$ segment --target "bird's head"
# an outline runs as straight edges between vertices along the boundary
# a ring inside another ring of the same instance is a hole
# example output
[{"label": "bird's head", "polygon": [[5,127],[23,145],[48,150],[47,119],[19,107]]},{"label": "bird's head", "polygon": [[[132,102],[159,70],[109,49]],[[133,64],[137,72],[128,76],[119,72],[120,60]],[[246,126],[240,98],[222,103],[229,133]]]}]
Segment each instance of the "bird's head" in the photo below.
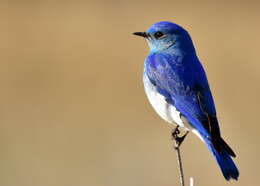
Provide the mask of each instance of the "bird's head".
[{"label": "bird's head", "polygon": [[168,49],[172,49],[181,50],[184,52],[188,52],[195,51],[193,45],[192,41],[187,31],[180,26],[174,23],[168,22],[162,21],[164,22],[160,22],[156,23],[150,27],[147,31],[143,32],[136,32],[132,34],[136,35],[141,36],[145,38],[148,43],[149,46],[151,51],[155,52],[160,51],[164,51]]}]

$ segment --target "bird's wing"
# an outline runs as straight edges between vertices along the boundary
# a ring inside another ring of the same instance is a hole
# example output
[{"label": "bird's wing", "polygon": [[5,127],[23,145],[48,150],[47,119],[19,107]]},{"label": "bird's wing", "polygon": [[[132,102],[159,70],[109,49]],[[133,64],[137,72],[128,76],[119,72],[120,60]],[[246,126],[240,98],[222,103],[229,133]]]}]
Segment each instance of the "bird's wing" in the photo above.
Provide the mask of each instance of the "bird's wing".
[{"label": "bird's wing", "polygon": [[174,105],[189,122],[192,126],[202,134],[208,137],[215,136],[220,136],[219,128],[214,104],[213,100],[204,71],[202,67],[199,63],[194,65],[185,66],[178,64],[177,57],[168,56],[164,54],[152,54],[147,57],[145,63],[145,71],[147,74],[150,81],[155,85],[157,89],[161,94],[165,96],[167,102]]}]

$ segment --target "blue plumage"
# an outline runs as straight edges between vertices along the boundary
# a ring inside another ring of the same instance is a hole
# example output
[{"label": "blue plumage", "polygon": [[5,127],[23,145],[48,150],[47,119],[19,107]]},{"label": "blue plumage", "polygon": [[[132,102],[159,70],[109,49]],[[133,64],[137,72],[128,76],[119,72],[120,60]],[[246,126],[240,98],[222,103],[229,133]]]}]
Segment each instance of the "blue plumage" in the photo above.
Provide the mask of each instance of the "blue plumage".
[{"label": "blue plumage", "polygon": [[202,139],[216,160],[221,169],[225,179],[229,180],[231,178],[238,179],[239,173],[231,157],[235,157],[235,153],[225,142],[221,136],[214,103],[213,99],[204,70],[196,54],[196,52],[188,32],[176,24],[169,22],[160,22],[153,25],[145,32],[139,32],[134,34],[145,37],[150,48],[150,52],[145,61],[144,70],[144,84],[146,93],[152,105],[159,115],[168,122],[175,123],[189,130],[191,130]]}]

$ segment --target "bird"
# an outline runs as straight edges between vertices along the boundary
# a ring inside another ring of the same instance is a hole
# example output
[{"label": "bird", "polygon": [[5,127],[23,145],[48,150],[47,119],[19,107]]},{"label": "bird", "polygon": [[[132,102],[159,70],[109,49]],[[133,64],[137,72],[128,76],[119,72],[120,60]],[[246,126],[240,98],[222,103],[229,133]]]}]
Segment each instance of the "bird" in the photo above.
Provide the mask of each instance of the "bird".
[{"label": "bird", "polygon": [[134,32],[133,34],[144,38],[147,42],[150,49],[149,53],[146,57],[144,63],[143,80],[145,92],[151,105],[160,117],[170,123],[178,125],[171,135],[175,136],[179,133],[178,126],[186,131],[185,136],[178,137],[179,145],[183,141],[188,132],[190,131],[200,138],[204,143],[218,164],[225,179],[228,180],[232,179],[237,180],[239,176],[239,171],[232,159],[237,156],[229,145],[224,140],[221,135],[214,102],[205,71],[198,57],[191,37],[185,29],[177,24],[167,21],[162,21],[154,24],[144,32]]}]

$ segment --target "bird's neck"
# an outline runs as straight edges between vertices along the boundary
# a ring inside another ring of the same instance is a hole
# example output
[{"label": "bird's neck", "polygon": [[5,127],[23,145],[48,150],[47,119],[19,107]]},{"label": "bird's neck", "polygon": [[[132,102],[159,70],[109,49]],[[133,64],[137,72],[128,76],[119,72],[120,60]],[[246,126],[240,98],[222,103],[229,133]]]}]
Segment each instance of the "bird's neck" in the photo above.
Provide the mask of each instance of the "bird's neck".
[{"label": "bird's neck", "polygon": [[182,48],[178,47],[175,48],[171,47],[171,48],[161,51],[150,51],[150,54],[157,54],[167,56],[171,59],[174,59],[174,61],[176,64],[177,65],[182,65],[187,64],[198,59],[196,54],[195,51],[196,50],[183,50]]},{"label": "bird's neck", "polygon": [[178,56],[184,58],[192,58],[196,57],[196,53],[194,48],[188,48],[179,46],[177,47],[172,47],[167,49],[163,51],[163,53],[174,56]]}]

